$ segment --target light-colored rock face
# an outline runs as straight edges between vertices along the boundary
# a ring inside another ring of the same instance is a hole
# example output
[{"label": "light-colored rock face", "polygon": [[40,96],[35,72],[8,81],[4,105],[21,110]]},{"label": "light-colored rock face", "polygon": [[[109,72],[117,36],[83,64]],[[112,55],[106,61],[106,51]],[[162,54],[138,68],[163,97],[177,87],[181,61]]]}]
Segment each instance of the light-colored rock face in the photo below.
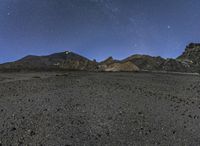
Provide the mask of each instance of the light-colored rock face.
[{"label": "light-colored rock face", "polygon": [[182,55],[177,58],[181,60],[186,60],[191,61],[189,62],[196,64],[194,65],[199,65],[200,63],[200,44],[198,43],[192,43],[188,45]]},{"label": "light-colored rock face", "polygon": [[105,71],[116,72],[122,71],[127,72],[125,71],[130,72],[135,72],[139,71],[139,69],[136,65],[131,62],[127,62],[123,63],[114,63],[110,65],[108,65],[105,69]]}]

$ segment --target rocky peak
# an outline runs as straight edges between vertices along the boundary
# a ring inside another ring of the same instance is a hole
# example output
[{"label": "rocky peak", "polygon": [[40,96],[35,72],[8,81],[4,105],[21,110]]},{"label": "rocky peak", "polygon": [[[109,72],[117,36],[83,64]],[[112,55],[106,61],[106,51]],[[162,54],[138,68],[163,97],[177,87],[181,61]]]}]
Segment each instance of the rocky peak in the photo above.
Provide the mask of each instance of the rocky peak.
[{"label": "rocky peak", "polygon": [[196,65],[200,64],[200,43],[191,43],[187,46],[186,47],[186,48],[182,55],[177,58],[177,59],[182,60],[186,60],[190,61],[194,64]]},{"label": "rocky peak", "polygon": [[117,61],[112,58],[114,57],[109,56],[111,57],[109,57],[103,61],[99,63],[102,64],[107,65],[117,62]]},{"label": "rocky peak", "polygon": [[108,57],[105,61],[113,61],[114,60],[112,56]]},{"label": "rocky peak", "polygon": [[200,43],[191,43],[186,47],[189,48],[195,48],[200,47]]}]

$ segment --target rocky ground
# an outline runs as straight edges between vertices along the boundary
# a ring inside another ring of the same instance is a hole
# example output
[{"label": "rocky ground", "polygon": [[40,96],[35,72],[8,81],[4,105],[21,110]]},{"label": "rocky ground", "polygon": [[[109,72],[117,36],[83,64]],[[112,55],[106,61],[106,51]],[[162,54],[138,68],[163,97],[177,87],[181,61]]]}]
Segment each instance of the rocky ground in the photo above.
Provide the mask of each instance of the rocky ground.
[{"label": "rocky ground", "polygon": [[95,146],[158,146],[196,146],[200,145],[200,77],[192,75],[170,74],[148,73],[98,73],[76,72],[70,72],[66,73],[0,73],[0,146]]}]

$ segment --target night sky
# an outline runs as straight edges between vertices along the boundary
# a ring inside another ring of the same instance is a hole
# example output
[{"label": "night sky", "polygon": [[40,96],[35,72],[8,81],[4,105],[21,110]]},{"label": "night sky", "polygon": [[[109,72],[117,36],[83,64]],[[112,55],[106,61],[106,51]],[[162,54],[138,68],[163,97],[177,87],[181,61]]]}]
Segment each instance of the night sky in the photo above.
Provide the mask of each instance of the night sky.
[{"label": "night sky", "polygon": [[0,0],[0,62],[13,61],[29,54],[36,55],[46,55],[52,53],[70,50],[77,53],[92,59],[102,60],[112,55],[114,58],[121,59],[133,54],[146,54],[165,57],[176,57],[183,52],[186,45],[191,42],[200,42],[200,0]]}]

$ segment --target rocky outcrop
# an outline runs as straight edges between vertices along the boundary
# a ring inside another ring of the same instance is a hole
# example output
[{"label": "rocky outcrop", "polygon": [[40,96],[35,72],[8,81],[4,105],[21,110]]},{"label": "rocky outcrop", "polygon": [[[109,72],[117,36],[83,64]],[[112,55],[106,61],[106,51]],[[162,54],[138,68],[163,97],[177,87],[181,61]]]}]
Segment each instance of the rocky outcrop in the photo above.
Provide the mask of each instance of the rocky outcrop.
[{"label": "rocky outcrop", "polygon": [[189,62],[195,65],[200,65],[200,43],[190,43],[186,48],[182,55],[177,58],[178,59],[180,60]]},{"label": "rocky outcrop", "polygon": [[129,62],[114,63],[111,64],[106,67],[104,71],[113,72],[120,72],[118,71],[123,72],[135,72],[139,71],[139,69],[136,65],[131,62],[127,61]]},{"label": "rocky outcrop", "polygon": [[121,61],[113,59],[113,57],[109,56],[111,57],[109,57],[103,61],[98,64],[98,70],[101,71],[105,71],[108,66],[115,63],[119,63]]},{"label": "rocky outcrop", "polygon": [[177,58],[179,60],[186,63],[186,64],[190,65],[190,68],[191,72],[200,72],[200,43],[191,43],[187,46],[186,47],[186,48],[182,55]]},{"label": "rocky outcrop", "polygon": [[186,63],[186,62],[174,59],[166,59],[161,65],[162,69],[160,70],[164,71],[177,72],[191,72],[190,68],[191,68],[190,64]]},{"label": "rocky outcrop", "polygon": [[108,65],[119,62],[118,60],[113,59],[113,57],[109,56],[111,57],[109,57],[103,61],[98,64],[102,65],[100,64],[104,65]]}]

